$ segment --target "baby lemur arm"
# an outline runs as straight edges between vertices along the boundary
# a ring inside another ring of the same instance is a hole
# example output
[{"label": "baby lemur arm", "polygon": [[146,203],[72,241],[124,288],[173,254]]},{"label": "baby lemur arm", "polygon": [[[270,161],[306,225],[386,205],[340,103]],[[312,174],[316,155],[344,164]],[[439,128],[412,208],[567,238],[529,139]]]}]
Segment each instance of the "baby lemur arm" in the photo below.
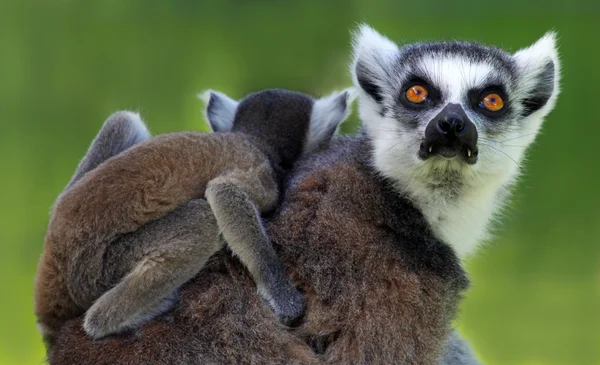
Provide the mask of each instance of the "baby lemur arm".
[{"label": "baby lemur arm", "polygon": [[240,260],[248,270],[256,283],[259,294],[271,307],[282,323],[289,324],[304,313],[304,298],[294,287],[286,276],[280,261],[262,224],[260,215],[274,208],[278,198],[278,189],[275,181],[269,177],[272,173],[271,168],[267,163],[251,171],[235,171],[226,173],[212,180],[207,186],[206,197],[216,217],[218,226],[230,249]]}]

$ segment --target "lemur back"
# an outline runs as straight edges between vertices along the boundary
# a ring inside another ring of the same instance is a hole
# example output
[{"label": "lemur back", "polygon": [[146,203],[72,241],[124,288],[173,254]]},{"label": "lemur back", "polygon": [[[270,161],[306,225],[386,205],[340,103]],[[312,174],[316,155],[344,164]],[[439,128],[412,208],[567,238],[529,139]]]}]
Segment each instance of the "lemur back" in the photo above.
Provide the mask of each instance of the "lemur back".
[{"label": "lemur back", "polygon": [[[315,101],[310,96],[283,90],[268,90],[250,95],[238,103],[219,93],[209,93],[207,115],[214,130],[221,133],[208,134],[188,132],[158,136],[136,144],[149,135],[140,120],[127,120],[128,114],[117,114],[123,123],[108,120],[69,185],[54,205],[36,280],[36,312],[42,332],[49,344],[64,321],[87,311],[84,326],[87,333],[96,338],[134,327],[164,311],[173,303],[173,291],[200,271],[208,258],[222,247],[221,234],[230,248],[242,261],[256,281],[259,292],[284,322],[292,320],[303,313],[303,298],[286,278],[260,220],[260,214],[273,209],[278,199],[281,175],[300,155],[331,138],[338,125],[347,115],[349,93],[345,92]],[[111,140],[110,135],[120,128],[127,131],[121,124],[132,126],[139,134],[128,143],[129,138]],[[101,164],[98,159],[119,150],[125,150]],[[110,141],[107,145],[122,145],[115,148],[102,147],[101,137]]]}]

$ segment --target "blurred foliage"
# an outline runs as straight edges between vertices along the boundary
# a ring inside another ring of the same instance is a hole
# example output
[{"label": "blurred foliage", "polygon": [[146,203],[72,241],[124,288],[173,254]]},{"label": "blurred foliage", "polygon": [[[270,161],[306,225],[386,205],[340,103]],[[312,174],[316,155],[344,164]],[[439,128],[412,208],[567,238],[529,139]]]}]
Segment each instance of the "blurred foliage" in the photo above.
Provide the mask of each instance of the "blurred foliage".
[{"label": "blurred foliage", "polygon": [[406,42],[455,38],[480,41],[513,50],[529,45],[551,28],[558,32],[563,65],[562,95],[529,156],[526,175],[520,181],[496,239],[468,263],[473,285],[462,307],[458,325],[486,364],[600,365],[600,166],[597,149],[600,124],[594,106],[599,76],[600,3],[592,1],[528,1],[507,0],[497,3],[472,0],[403,2],[397,0],[379,1],[334,1],[316,0],[282,1],[136,1],[120,0],[90,1],[0,1],[0,124],[0,153],[3,169],[0,217],[0,275],[4,292],[0,305],[0,364],[40,364],[45,354],[34,324],[32,293],[33,277],[41,250],[50,206],[67,181],[104,119],[114,111],[125,108],[139,110],[154,133],[206,128],[195,93],[210,87],[240,98],[249,91],[270,87],[281,87],[321,94],[350,85],[348,71],[350,29],[363,20],[396,41]]}]

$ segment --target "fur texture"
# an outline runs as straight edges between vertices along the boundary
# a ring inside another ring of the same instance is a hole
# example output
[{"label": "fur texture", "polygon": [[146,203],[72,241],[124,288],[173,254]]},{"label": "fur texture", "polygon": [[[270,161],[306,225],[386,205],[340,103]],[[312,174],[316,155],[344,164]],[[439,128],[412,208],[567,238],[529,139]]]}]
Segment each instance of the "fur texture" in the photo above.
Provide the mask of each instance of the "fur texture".
[{"label": "fur texture", "polygon": [[[228,124],[233,132],[220,134],[176,133],[156,137],[126,149],[146,136],[138,116],[126,113],[116,114],[105,125],[76,174],[81,180],[72,180],[69,187],[59,198],[54,207],[36,280],[36,312],[42,332],[51,346],[54,334],[64,321],[87,310],[83,328],[95,339],[133,327],[168,309],[173,300],[173,292],[202,268],[208,258],[222,247],[219,234],[225,236],[230,248],[248,268],[257,282],[259,290],[284,322],[300,317],[304,309],[302,296],[289,283],[262,226],[259,215],[273,209],[278,199],[280,174],[302,154],[306,138],[310,135],[311,121],[320,111],[313,108],[314,100],[309,96],[283,90],[269,90],[250,95],[239,103],[208,103],[208,115],[233,116],[235,120],[214,122],[222,127]],[[346,114],[317,117],[330,124],[340,123]],[[120,153],[100,165],[99,158],[106,157],[105,150]],[[135,139],[126,134],[132,129],[140,132]],[[208,198],[208,204],[189,200],[203,197]],[[145,231],[128,234],[147,224]],[[331,102],[347,104],[344,100],[330,98]],[[234,110],[216,111],[212,108],[226,108]]]}]

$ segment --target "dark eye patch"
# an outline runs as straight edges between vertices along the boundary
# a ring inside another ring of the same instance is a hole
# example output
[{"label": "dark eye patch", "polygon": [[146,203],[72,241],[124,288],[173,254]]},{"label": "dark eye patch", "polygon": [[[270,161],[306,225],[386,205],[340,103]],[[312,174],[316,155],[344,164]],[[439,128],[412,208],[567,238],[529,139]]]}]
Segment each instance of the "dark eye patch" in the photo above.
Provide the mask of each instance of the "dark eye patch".
[{"label": "dark eye patch", "polygon": [[[478,88],[474,88],[468,91],[467,96],[469,104],[474,111],[491,119],[498,119],[506,115],[510,109],[510,102],[504,86],[500,84],[492,84]],[[488,95],[493,93],[501,97],[504,103],[502,109],[495,111],[491,111],[482,106],[483,99]]]},{"label": "dark eye patch", "polygon": [[[411,75],[403,84],[399,91],[399,94],[397,98],[400,101],[401,105],[408,109],[415,110],[421,110],[433,106],[437,105],[441,100],[441,94],[440,90],[436,87],[428,80],[426,78],[415,75]],[[428,99],[426,101],[417,104],[410,101],[406,98],[407,91],[415,85],[423,86],[427,91],[428,95]]]}]

